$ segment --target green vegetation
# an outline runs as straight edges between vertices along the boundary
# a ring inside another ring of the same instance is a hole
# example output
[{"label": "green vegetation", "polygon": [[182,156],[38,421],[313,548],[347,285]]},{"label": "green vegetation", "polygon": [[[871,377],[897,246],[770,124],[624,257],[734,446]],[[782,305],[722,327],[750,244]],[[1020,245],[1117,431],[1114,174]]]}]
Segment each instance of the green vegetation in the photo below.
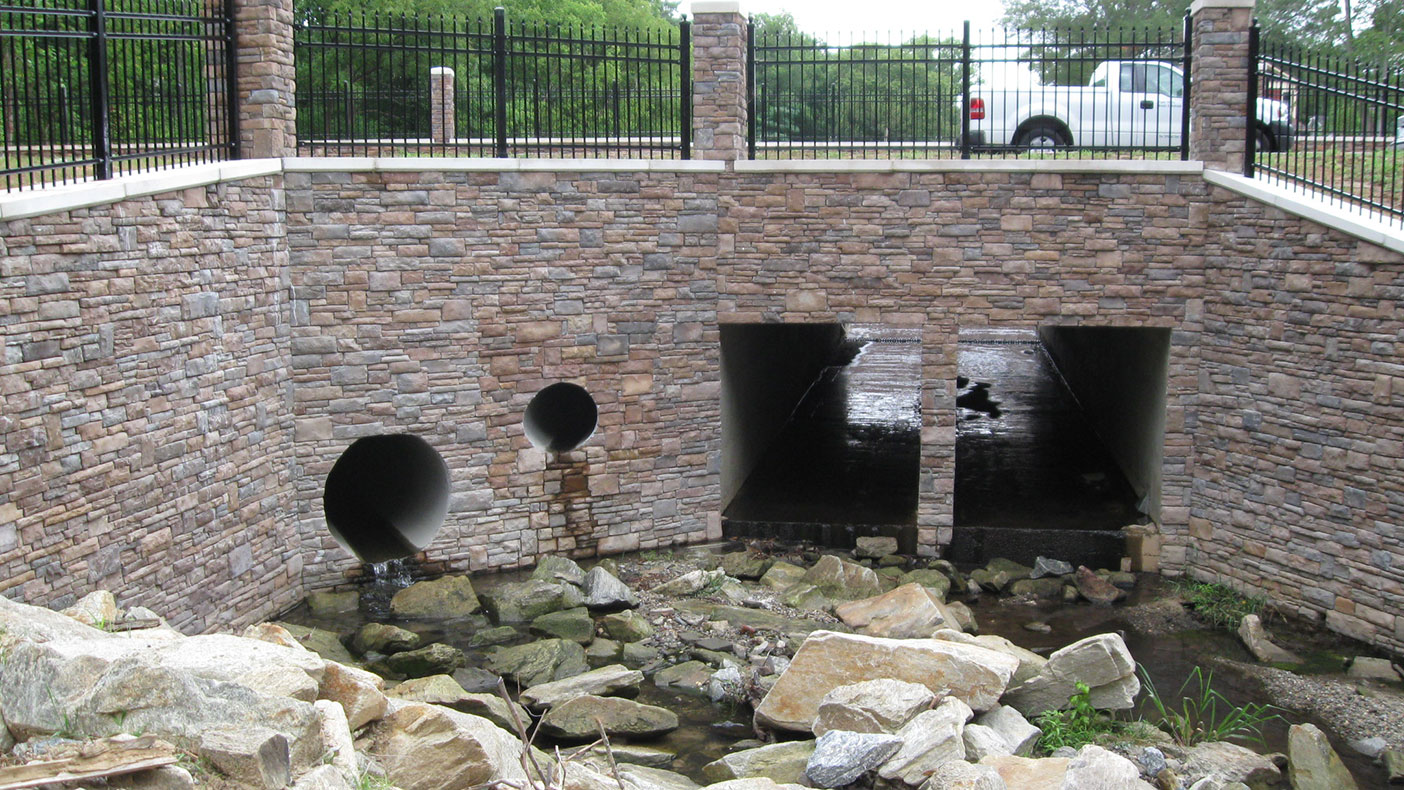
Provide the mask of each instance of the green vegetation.
[{"label": "green vegetation", "polygon": [[1158,720],[1158,726],[1183,746],[1192,746],[1199,743],[1235,739],[1262,741],[1261,727],[1268,721],[1280,718],[1273,706],[1251,703],[1240,707],[1233,705],[1218,691],[1212,688],[1212,671],[1207,673],[1195,666],[1180,689],[1179,705],[1162,697],[1156,689],[1145,669],[1141,666],[1140,675],[1147,694],[1141,706],[1150,706]]},{"label": "green vegetation", "polygon": [[1244,595],[1223,584],[1203,582],[1186,579],[1177,584],[1180,593],[1190,604],[1196,617],[1213,627],[1229,630],[1235,630],[1245,615],[1261,613],[1265,603],[1263,599]]},{"label": "green vegetation", "polygon": [[1046,711],[1039,716],[1035,723],[1043,732],[1035,749],[1040,753],[1048,754],[1061,747],[1067,746],[1076,749],[1117,732],[1121,726],[1108,714],[1098,710],[1091,704],[1089,687],[1079,681],[1075,686],[1076,692],[1069,698],[1070,708],[1066,710]]},{"label": "green vegetation", "polygon": [[388,790],[393,787],[387,776],[383,774],[377,774],[367,771],[360,774],[354,786],[354,790]]}]

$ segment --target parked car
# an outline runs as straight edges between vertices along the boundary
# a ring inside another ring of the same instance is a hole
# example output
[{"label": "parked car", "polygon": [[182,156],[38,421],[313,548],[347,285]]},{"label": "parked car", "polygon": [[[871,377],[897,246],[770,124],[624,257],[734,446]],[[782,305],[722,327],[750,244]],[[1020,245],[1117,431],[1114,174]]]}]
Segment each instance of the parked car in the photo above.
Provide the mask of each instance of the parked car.
[{"label": "parked car", "polygon": [[[1097,65],[1087,86],[1020,86],[1004,88],[979,87],[970,100],[970,126],[973,145],[1043,149],[1072,146],[1087,147],[1177,148],[1181,142],[1184,80],[1182,71],[1171,63],[1151,61],[1107,61]],[[1290,105],[1282,100],[1261,97],[1257,103],[1257,148],[1262,151],[1283,151],[1291,147],[1294,134]]]}]

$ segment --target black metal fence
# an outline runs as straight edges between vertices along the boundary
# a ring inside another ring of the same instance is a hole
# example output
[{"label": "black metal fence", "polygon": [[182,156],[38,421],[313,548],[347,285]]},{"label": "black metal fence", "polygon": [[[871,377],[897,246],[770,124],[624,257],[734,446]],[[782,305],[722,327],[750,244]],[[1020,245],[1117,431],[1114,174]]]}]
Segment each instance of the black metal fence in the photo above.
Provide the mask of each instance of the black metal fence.
[{"label": "black metal fence", "polygon": [[442,16],[340,16],[297,22],[295,53],[298,81],[298,142],[300,151],[316,155],[393,155],[690,158],[691,96],[690,27],[632,30],[510,24],[500,8],[491,21]]},{"label": "black metal fence", "polygon": [[0,183],[7,190],[92,179],[106,179],[121,173],[238,158],[234,79],[232,10],[219,0],[13,0],[0,6]]},{"label": "black metal fence", "polygon": [[843,43],[789,30],[769,31],[749,25],[748,81],[750,85],[749,140],[751,158],[955,158],[1021,156],[1041,158],[1188,158],[1189,20],[1182,30],[997,30],[973,34],[968,23],[958,35],[900,35]]},{"label": "black metal fence", "polygon": [[1270,181],[1393,225],[1404,226],[1404,71],[1368,66],[1338,55],[1315,53],[1280,44],[1260,43],[1256,26],[1250,39],[1252,69],[1248,105],[1261,118],[1263,105],[1273,103],[1286,111],[1285,125],[1293,130],[1294,138],[1289,148],[1277,144],[1271,129],[1261,123],[1248,128],[1245,175]]}]

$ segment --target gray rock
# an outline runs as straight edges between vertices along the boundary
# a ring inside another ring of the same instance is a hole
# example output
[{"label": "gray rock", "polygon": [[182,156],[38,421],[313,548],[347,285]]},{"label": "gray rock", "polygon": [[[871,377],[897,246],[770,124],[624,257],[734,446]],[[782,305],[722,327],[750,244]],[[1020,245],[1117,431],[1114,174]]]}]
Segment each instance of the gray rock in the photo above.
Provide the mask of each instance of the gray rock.
[{"label": "gray rock", "polygon": [[675,772],[629,762],[622,759],[616,750],[616,759],[620,780],[624,783],[626,790],[697,790],[698,784],[685,776]]},{"label": "gray rock", "polygon": [[739,669],[734,663],[728,663],[710,675],[708,680],[707,689],[708,697],[715,703],[719,703],[724,700],[739,702],[745,699],[746,692],[743,678]]},{"label": "gray rock", "polygon": [[1144,774],[1153,777],[1168,767],[1164,753],[1159,748],[1147,746],[1143,748],[1139,756],[1139,762]]},{"label": "gray rock", "polygon": [[861,565],[843,560],[835,555],[824,555],[803,577],[804,582],[815,586],[825,597],[836,600],[853,600],[879,595],[885,589],[876,573],[872,570]]},{"label": "gray rock", "polygon": [[1005,704],[1013,706],[1026,716],[1034,716],[1048,710],[1058,710],[1067,707],[1078,682],[1086,683],[1091,689],[1091,703],[1096,707],[1105,710],[1131,709],[1140,686],[1135,674],[1135,664],[1121,637],[1116,634],[1101,634],[1086,638],[1054,652],[1036,676],[1009,690],[1002,699]]},{"label": "gray rock", "polygon": [[437,643],[419,649],[396,653],[387,657],[384,663],[394,674],[411,678],[451,674],[454,670],[466,665],[467,661],[465,654],[461,650],[442,643]]},{"label": "gray rock", "polygon": [[469,576],[445,576],[437,579],[417,582],[397,592],[391,599],[391,610],[397,617],[447,619],[467,616],[478,610],[480,605]]},{"label": "gray rock", "polygon": [[727,576],[739,579],[760,579],[774,563],[774,560],[762,553],[753,551],[740,551],[721,554],[721,567]]},{"label": "gray rock", "polygon": [[542,636],[566,638],[586,646],[593,641],[595,624],[586,607],[578,607],[571,609],[548,613],[535,618],[531,623],[531,631]]},{"label": "gray rock", "polygon": [[802,781],[811,755],[815,749],[815,742],[811,740],[781,742],[732,752],[703,767],[703,777],[709,782],[718,782],[744,778],[767,777],[779,783],[798,783]]},{"label": "gray rock", "polygon": [[502,584],[489,591],[484,591],[481,597],[485,608],[500,625],[529,622],[542,615],[578,606],[583,600],[583,594],[574,586],[537,580]]},{"label": "gray rock", "polygon": [[339,770],[334,765],[323,765],[316,767],[302,775],[292,786],[292,790],[352,790],[352,785],[343,771]]},{"label": "gray rock", "polygon": [[1070,788],[1116,788],[1120,790],[1154,790],[1153,786],[1141,779],[1139,770],[1136,765],[1124,757],[1094,744],[1088,744],[1080,749],[1075,757],[1068,763],[1063,786]]},{"label": "gray rock", "polygon": [[1401,678],[1398,672],[1389,659],[1366,657],[1361,656],[1354,659],[1351,663],[1347,673],[1351,678],[1380,680],[1391,682],[1397,681]]},{"label": "gray rock", "polygon": [[622,644],[612,639],[600,637],[590,642],[585,651],[587,658],[593,661],[598,660],[615,660],[620,658],[622,653]]},{"label": "gray rock", "polygon": [[1245,615],[1236,631],[1244,644],[1258,661],[1265,663],[1285,663],[1298,664],[1302,662],[1301,657],[1273,643],[1262,624],[1258,614]]},{"label": "gray rock", "polygon": [[896,733],[902,744],[899,750],[879,768],[879,775],[886,780],[899,779],[909,785],[916,786],[922,784],[928,774],[944,763],[966,758],[962,730],[973,714],[970,707],[956,697],[947,697],[937,708],[921,713]]},{"label": "gray rock", "polygon": [[1008,790],[1006,783],[997,770],[989,765],[976,765],[962,761],[950,761],[936,768],[925,783],[921,786],[921,790]]},{"label": "gray rock", "polygon": [[621,661],[626,665],[640,667],[646,666],[657,660],[659,655],[657,648],[642,641],[626,642],[622,647],[620,653]]},{"label": "gray rock", "polygon": [[1046,577],[1059,577],[1074,573],[1074,567],[1069,563],[1065,561],[1038,556],[1036,559],[1030,574],[1030,579],[1038,579]]},{"label": "gray rock", "polygon": [[586,696],[576,697],[552,708],[542,717],[540,726],[543,732],[554,737],[575,740],[592,740],[598,737],[602,725],[607,734],[644,738],[661,735],[676,729],[679,725],[678,716],[666,709],[614,697]]},{"label": "gray rock", "polygon": [[143,771],[119,777],[109,777],[107,787],[125,790],[192,790],[197,786],[193,777],[184,767],[172,765],[147,771]]},{"label": "gray rock", "polygon": [[470,647],[483,647],[501,644],[512,641],[522,635],[514,626],[498,626],[481,629],[473,633],[468,642]]},{"label": "gray rock", "polygon": [[618,695],[631,697],[637,695],[643,679],[643,673],[617,664],[593,670],[564,679],[531,686],[520,694],[519,699],[524,706],[537,711],[558,705],[572,698],[583,695],[606,696]]},{"label": "gray rock", "polygon": [[578,587],[583,586],[585,581],[585,574],[578,564],[568,558],[554,555],[548,555],[541,558],[531,575],[532,579],[554,583],[565,583],[574,585]]},{"label": "gray rock", "polygon": [[900,577],[899,584],[907,584],[914,583],[919,584],[928,589],[937,600],[944,601],[949,592],[951,585],[951,579],[940,571],[935,569],[928,568],[924,569],[918,569],[907,572]]},{"label": "gray rock", "polygon": [[788,563],[776,561],[763,575],[760,580],[762,586],[775,590],[782,590],[790,587],[803,578],[806,572],[804,568]]},{"label": "gray rock", "polygon": [[482,692],[487,693],[495,693],[500,679],[498,675],[486,669],[474,666],[461,668],[452,673],[453,679],[466,691],[472,693]]},{"label": "gray rock", "polygon": [[526,776],[519,759],[523,745],[513,736],[488,720],[441,707],[419,703],[406,703],[372,726],[369,752],[384,769],[390,784],[403,790],[455,790],[506,781],[525,786]]},{"label": "gray rock", "polygon": [[198,755],[207,760],[222,773],[241,784],[266,790],[277,790],[287,785],[292,777],[291,751],[287,738],[280,733],[260,727],[249,727],[234,729],[213,729],[201,734],[196,751]]},{"label": "gray rock", "polygon": [[686,573],[667,582],[657,585],[652,591],[657,594],[667,596],[684,596],[694,594],[715,583],[719,584],[726,574],[721,569],[709,570],[697,569]]},{"label": "gray rock", "polygon": [[669,688],[700,695],[706,695],[712,674],[711,668],[703,662],[694,660],[659,669],[653,676],[654,684],[661,688]]},{"label": "gray rock", "polygon": [[1388,749],[1380,756],[1390,784],[1397,784],[1404,783],[1404,750]]},{"label": "gray rock", "polygon": [[1348,745],[1355,751],[1372,759],[1379,759],[1388,747],[1388,745],[1384,738],[1377,736],[1371,736],[1372,737],[1359,738],[1348,741]]},{"label": "gray rock", "polygon": [[352,647],[359,653],[375,652],[388,655],[393,653],[414,650],[420,646],[421,639],[418,634],[392,625],[376,623],[368,623],[356,632],[352,639]]},{"label": "gray rock", "polygon": [[840,730],[831,730],[818,737],[804,773],[812,786],[822,788],[833,788],[849,784],[884,763],[902,747],[902,738],[886,733],[859,733]]},{"label": "gray rock", "polygon": [[885,556],[897,554],[898,548],[898,540],[894,537],[886,537],[878,536],[874,537],[857,537],[854,552],[855,556],[860,558],[879,559]]},{"label": "gray rock", "polygon": [[610,610],[635,606],[637,602],[637,596],[622,582],[613,575],[602,565],[598,565],[585,575],[584,586],[584,604],[592,610]]},{"label": "gray rock", "polygon": [[599,624],[609,638],[624,642],[635,642],[646,638],[654,634],[654,628],[644,616],[633,610],[627,610],[606,615],[599,619]]},{"label": "gray rock", "polygon": [[998,706],[976,718],[976,724],[989,728],[999,734],[1009,746],[1010,753],[1019,756],[1030,756],[1042,734],[1041,729],[1029,723],[1019,711],[1011,706]]},{"label": "gray rock", "polygon": [[496,648],[487,655],[487,668],[500,675],[514,679],[523,686],[528,687],[581,674],[588,670],[583,649],[578,643],[560,639],[547,639],[518,646]]},{"label": "gray rock", "polygon": [[1313,724],[1291,725],[1288,736],[1289,777],[1294,790],[1354,790],[1358,787],[1349,771],[1331,746],[1326,735]]},{"label": "gray rock", "polygon": [[962,736],[966,752],[965,759],[972,762],[977,762],[985,756],[1006,756],[1013,753],[1009,743],[997,732],[991,728],[971,722],[965,726],[962,732]]},{"label": "gray rock", "polygon": [[1242,746],[1226,742],[1210,742],[1197,745],[1189,751],[1181,762],[1178,774],[1190,783],[1208,778],[1220,783],[1242,782],[1254,787],[1273,785],[1281,779],[1281,770],[1268,758]]},{"label": "gray rock", "polygon": [[841,730],[864,733],[891,733],[896,731],[922,711],[930,708],[936,699],[935,693],[922,684],[886,678],[836,687],[823,697],[818,707],[812,731],[819,736],[830,730]]},{"label": "gray rock", "polygon": [[452,677],[445,675],[435,675],[406,681],[388,691],[389,696],[406,701],[445,706],[461,712],[484,718],[510,732],[514,732],[518,721],[526,725],[531,719],[526,710],[516,703],[509,703],[496,693],[465,691]]}]

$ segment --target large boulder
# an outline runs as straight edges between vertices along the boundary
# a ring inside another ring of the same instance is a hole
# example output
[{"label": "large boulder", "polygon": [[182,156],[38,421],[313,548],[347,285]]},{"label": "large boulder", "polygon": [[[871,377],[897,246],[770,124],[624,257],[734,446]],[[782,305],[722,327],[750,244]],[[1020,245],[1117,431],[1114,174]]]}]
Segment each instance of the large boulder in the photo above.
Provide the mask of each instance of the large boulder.
[{"label": "large boulder", "polygon": [[1089,686],[1091,704],[1101,710],[1119,710],[1131,708],[1140,686],[1135,673],[1135,664],[1120,635],[1109,633],[1088,637],[1054,652],[1036,676],[1009,690],[1002,702],[1016,708],[1026,716],[1035,716],[1045,711],[1065,709],[1079,682]]},{"label": "large boulder", "polygon": [[609,610],[632,607],[637,604],[637,597],[630,588],[603,567],[597,565],[584,576],[584,603],[590,610]]},{"label": "large boulder", "polygon": [[773,590],[782,590],[790,587],[802,580],[806,572],[805,568],[781,561],[773,563],[760,579],[761,585]]},{"label": "large boulder", "polygon": [[531,575],[531,579],[555,583],[566,583],[579,587],[585,584],[585,574],[578,564],[568,558],[555,555],[548,555],[541,558]]},{"label": "large boulder", "polygon": [[590,644],[594,638],[595,622],[584,606],[545,614],[531,620],[530,631],[541,636],[569,639],[584,645]]},{"label": "large boulder", "polygon": [[847,625],[864,634],[892,638],[930,638],[936,630],[943,628],[958,628],[942,601],[920,584],[909,583],[881,595],[845,603],[836,607],[835,614]]},{"label": "large boulder", "polygon": [[1079,593],[1082,597],[1094,603],[1104,603],[1109,604],[1126,597],[1126,592],[1084,566],[1078,566],[1074,578],[1074,582]]},{"label": "large boulder", "polygon": [[973,714],[972,709],[958,698],[948,697],[937,708],[921,713],[896,733],[902,744],[899,750],[879,768],[879,776],[888,780],[899,780],[911,786],[919,786],[933,770],[948,762],[966,758],[962,730]]},{"label": "large boulder", "polygon": [[988,728],[1000,736],[1007,744],[1009,753],[1020,756],[1030,756],[1042,734],[1041,729],[1033,725],[1017,710],[1010,706],[998,706],[976,718],[976,724]]},{"label": "large boulder", "polygon": [[535,580],[502,584],[482,594],[483,605],[492,617],[500,624],[527,623],[544,614],[577,607],[583,603],[583,594],[579,589],[571,585]]},{"label": "large boulder", "polygon": [[368,671],[327,660],[318,693],[318,699],[331,701],[341,706],[351,729],[356,730],[385,714],[388,699],[382,689],[384,684],[380,677]]},{"label": "large boulder", "polygon": [[703,777],[710,782],[719,782],[735,779],[759,777],[766,777],[781,783],[801,783],[810,757],[815,749],[815,742],[810,740],[780,742],[750,749],[734,751],[703,767]]},{"label": "large boulder", "polygon": [[[1011,680],[1011,685],[1018,685],[1036,676],[1047,663],[1048,659],[1013,643],[1005,637],[992,634],[980,635],[968,634],[956,629],[940,629],[934,634],[934,638],[980,646],[1006,654],[1018,660],[1019,666]],[[946,609],[955,615],[955,605],[948,605]]]},{"label": "large boulder", "polygon": [[201,734],[196,751],[197,755],[206,760],[222,773],[240,785],[261,790],[277,790],[288,785],[293,774],[289,741],[283,734],[261,727],[210,729]]},{"label": "large boulder", "polygon": [[[984,757],[978,764],[994,768],[1010,790],[1065,790],[1064,782],[1070,758],[1053,757],[1037,759],[1014,756]],[[1075,790],[1072,786],[1066,790]]]},{"label": "large boulder", "polygon": [[444,576],[437,579],[418,582],[396,592],[391,601],[391,612],[399,617],[447,619],[465,617],[477,611],[480,605],[469,576]]},{"label": "large boulder", "polygon": [[607,734],[643,738],[661,735],[678,728],[679,722],[677,715],[666,709],[615,697],[602,697],[586,695],[574,698],[552,708],[542,717],[540,725],[542,731],[554,737],[575,740],[592,740],[599,737],[601,726]]},{"label": "large boulder", "polygon": [[894,733],[923,710],[929,709],[936,700],[936,694],[923,684],[886,678],[880,678],[834,688],[824,696],[819,705],[812,730],[817,737],[830,730],[841,730],[863,733]]},{"label": "large boulder", "polygon": [[484,718],[509,731],[514,731],[519,723],[525,726],[531,720],[526,711],[517,703],[510,703],[497,694],[465,691],[451,676],[441,674],[405,681],[389,691],[389,696],[401,700],[442,706]]},{"label": "large boulder", "polygon": [[581,695],[631,697],[637,695],[643,679],[643,672],[614,664],[560,680],[534,685],[522,692],[519,697],[522,704],[533,710],[543,710],[555,706]]},{"label": "large boulder", "polygon": [[1271,759],[1243,746],[1223,741],[1200,743],[1189,751],[1181,762],[1179,774],[1191,784],[1206,778],[1222,784],[1243,783],[1252,788],[1260,788],[1278,785],[1283,773]]},{"label": "large boulder", "polygon": [[976,762],[986,756],[1002,756],[1014,754],[1009,744],[1003,737],[994,730],[986,726],[974,723],[969,723],[964,727],[962,735],[966,754],[965,760]]},{"label": "large boulder", "polygon": [[1154,790],[1153,786],[1141,779],[1139,768],[1128,759],[1095,744],[1089,744],[1082,747],[1068,763],[1064,777],[1064,788],[1116,788],[1120,790]]},{"label": "large boulder", "polygon": [[1005,781],[993,767],[986,765],[978,765],[961,761],[951,761],[936,768],[920,790],[1009,790]]},{"label": "large boulder", "polygon": [[419,634],[393,625],[378,623],[367,623],[357,630],[351,640],[351,647],[358,653],[374,652],[388,655],[393,653],[413,650],[420,647],[421,641]]},{"label": "large boulder", "polygon": [[760,579],[774,563],[774,560],[761,552],[745,550],[746,551],[732,552],[721,555],[721,567],[727,576],[742,579]]},{"label": "large boulder", "polygon": [[812,731],[821,701],[833,688],[872,678],[889,678],[922,684],[935,693],[947,692],[976,710],[987,710],[997,703],[1019,663],[1015,658],[981,647],[933,639],[903,640],[820,631],[810,634],[755,712],[756,724],[779,729]]},{"label": "large boulder", "polygon": [[683,596],[695,594],[715,584],[720,584],[725,577],[725,572],[719,568],[713,570],[695,569],[654,587],[652,591],[658,595],[671,596]]},{"label": "large boulder", "polygon": [[500,782],[515,782],[525,786],[526,775],[519,760],[524,745],[518,739],[486,719],[429,704],[412,703],[403,705],[376,724],[368,752],[385,770],[390,784],[403,790],[458,790]]},{"label": "large boulder", "polygon": [[441,643],[435,643],[419,649],[395,653],[387,657],[384,662],[391,672],[404,677],[415,678],[451,673],[456,669],[466,666],[467,660],[465,654],[457,648]]},{"label": "large boulder", "polygon": [[588,670],[583,648],[576,642],[559,639],[547,639],[522,645],[497,648],[487,655],[487,668],[493,672],[514,679],[523,686],[532,686],[581,674]]},{"label": "large boulder", "polygon": [[919,584],[928,589],[934,597],[941,601],[944,601],[951,587],[951,580],[945,573],[933,568],[923,568],[910,571],[901,576],[899,580],[901,584],[907,584],[914,583]]},{"label": "large boulder", "polygon": [[857,558],[879,559],[886,556],[896,554],[898,550],[898,542],[895,537],[885,536],[864,536],[856,538],[854,554]]},{"label": "large boulder", "polygon": [[644,616],[633,610],[627,610],[607,615],[599,619],[599,624],[609,638],[622,642],[635,642],[651,636],[654,632],[654,628]]},{"label": "large boulder", "polygon": [[895,735],[884,733],[859,733],[840,730],[829,730],[818,738],[806,765],[805,777],[811,786],[821,788],[834,788],[848,785],[889,760],[902,747],[902,740]]},{"label": "large boulder", "polygon": [[824,555],[817,563],[806,572],[802,580],[806,583],[813,585],[826,597],[836,600],[851,600],[864,598],[876,595],[883,591],[883,585],[874,571],[861,565],[847,561],[833,555]]},{"label": "large boulder", "polygon": [[1330,744],[1326,735],[1314,725],[1309,723],[1290,726],[1288,736],[1288,772],[1293,790],[1356,790],[1358,786],[1352,776]]}]

